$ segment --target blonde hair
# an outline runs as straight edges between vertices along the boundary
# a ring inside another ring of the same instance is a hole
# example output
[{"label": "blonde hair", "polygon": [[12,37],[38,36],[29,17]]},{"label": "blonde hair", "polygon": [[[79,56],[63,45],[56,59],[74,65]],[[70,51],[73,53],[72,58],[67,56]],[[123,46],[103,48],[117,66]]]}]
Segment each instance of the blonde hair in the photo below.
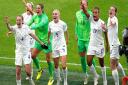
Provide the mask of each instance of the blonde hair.
[{"label": "blonde hair", "polygon": [[57,12],[60,16],[60,13],[59,9],[54,9],[53,12]]}]

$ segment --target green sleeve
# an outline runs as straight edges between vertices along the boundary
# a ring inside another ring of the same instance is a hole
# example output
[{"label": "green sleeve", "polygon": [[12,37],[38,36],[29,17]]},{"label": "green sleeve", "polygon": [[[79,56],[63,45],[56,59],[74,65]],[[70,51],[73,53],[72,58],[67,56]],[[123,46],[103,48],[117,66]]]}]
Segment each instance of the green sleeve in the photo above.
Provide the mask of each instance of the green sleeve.
[{"label": "green sleeve", "polygon": [[76,21],[75,30],[75,34],[77,37],[78,28],[77,23]]},{"label": "green sleeve", "polygon": [[42,27],[48,23],[48,19],[45,17],[46,18],[42,18],[42,21],[41,19],[40,23],[35,24],[31,25],[31,29],[36,29]]}]

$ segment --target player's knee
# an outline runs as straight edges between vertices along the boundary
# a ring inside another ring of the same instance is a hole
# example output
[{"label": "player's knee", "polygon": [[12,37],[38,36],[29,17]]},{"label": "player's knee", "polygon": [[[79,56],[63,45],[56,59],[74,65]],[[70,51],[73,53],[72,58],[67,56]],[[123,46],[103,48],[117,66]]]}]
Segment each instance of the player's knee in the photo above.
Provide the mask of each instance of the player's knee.
[{"label": "player's knee", "polygon": [[81,56],[85,56],[85,52],[80,52],[79,55]]},{"label": "player's knee", "polygon": [[19,75],[21,74],[21,69],[18,65],[16,68],[16,74]]},{"label": "player's knee", "polygon": [[66,69],[66,64],[62,64],[62,69]]},{"label": "player's knee", "polygon": [[65,66],[63,67],[62,68],[62,69],[66,69],[66,66]]},{"label": "player's knee", "polygon": [[100,63],[100,66],[103,67],[104,67],[104,63]]}]

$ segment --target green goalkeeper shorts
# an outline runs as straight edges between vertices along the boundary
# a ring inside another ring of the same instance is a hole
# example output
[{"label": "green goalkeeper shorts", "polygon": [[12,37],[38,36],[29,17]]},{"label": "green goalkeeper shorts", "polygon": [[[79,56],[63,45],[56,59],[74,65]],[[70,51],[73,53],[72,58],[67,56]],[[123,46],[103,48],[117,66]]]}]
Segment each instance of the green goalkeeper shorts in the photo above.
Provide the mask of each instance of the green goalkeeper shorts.
[{"label": "green goalkeeper shorts", "polygon": [[81,52],[87,52],[89,43],[89,41],[78,40],[78,51]]},{"label": "green goalkeeper shorts", "polygon": [[52,48],[51,44],[46,44],[48,47],[48,49],[44,49],[40,46],[42,45],[36,41],[34,47],[35,48],[41,51],[42,51],[47,54],[48,53],[52,52]]}]

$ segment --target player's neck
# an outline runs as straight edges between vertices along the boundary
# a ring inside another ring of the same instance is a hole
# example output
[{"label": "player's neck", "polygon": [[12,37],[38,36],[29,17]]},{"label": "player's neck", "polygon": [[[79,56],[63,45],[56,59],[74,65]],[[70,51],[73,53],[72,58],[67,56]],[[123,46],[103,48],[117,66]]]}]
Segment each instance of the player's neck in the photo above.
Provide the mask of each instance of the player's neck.
[{"label": "player's neck", "polygon": [[58,23],[59,22],[59,18],[58,20],[54,20],[55,23]]},{"label": "player's neck", "polygon": [[42,12],[36,14],[39,16],[43,15],[42,14]]},{"label": "player's neck", "polygon": [[27,15],[31,15],[32,14],[28,11],[27,10]]},{"label": "player's neck", "polygon": [[93,20],[95,21],[96,22],[100,19],[98,18]]},{"label": "player's neck", "polygon": [[17,27],[20,28],[22,27],[22,24],[17,24]]}]

